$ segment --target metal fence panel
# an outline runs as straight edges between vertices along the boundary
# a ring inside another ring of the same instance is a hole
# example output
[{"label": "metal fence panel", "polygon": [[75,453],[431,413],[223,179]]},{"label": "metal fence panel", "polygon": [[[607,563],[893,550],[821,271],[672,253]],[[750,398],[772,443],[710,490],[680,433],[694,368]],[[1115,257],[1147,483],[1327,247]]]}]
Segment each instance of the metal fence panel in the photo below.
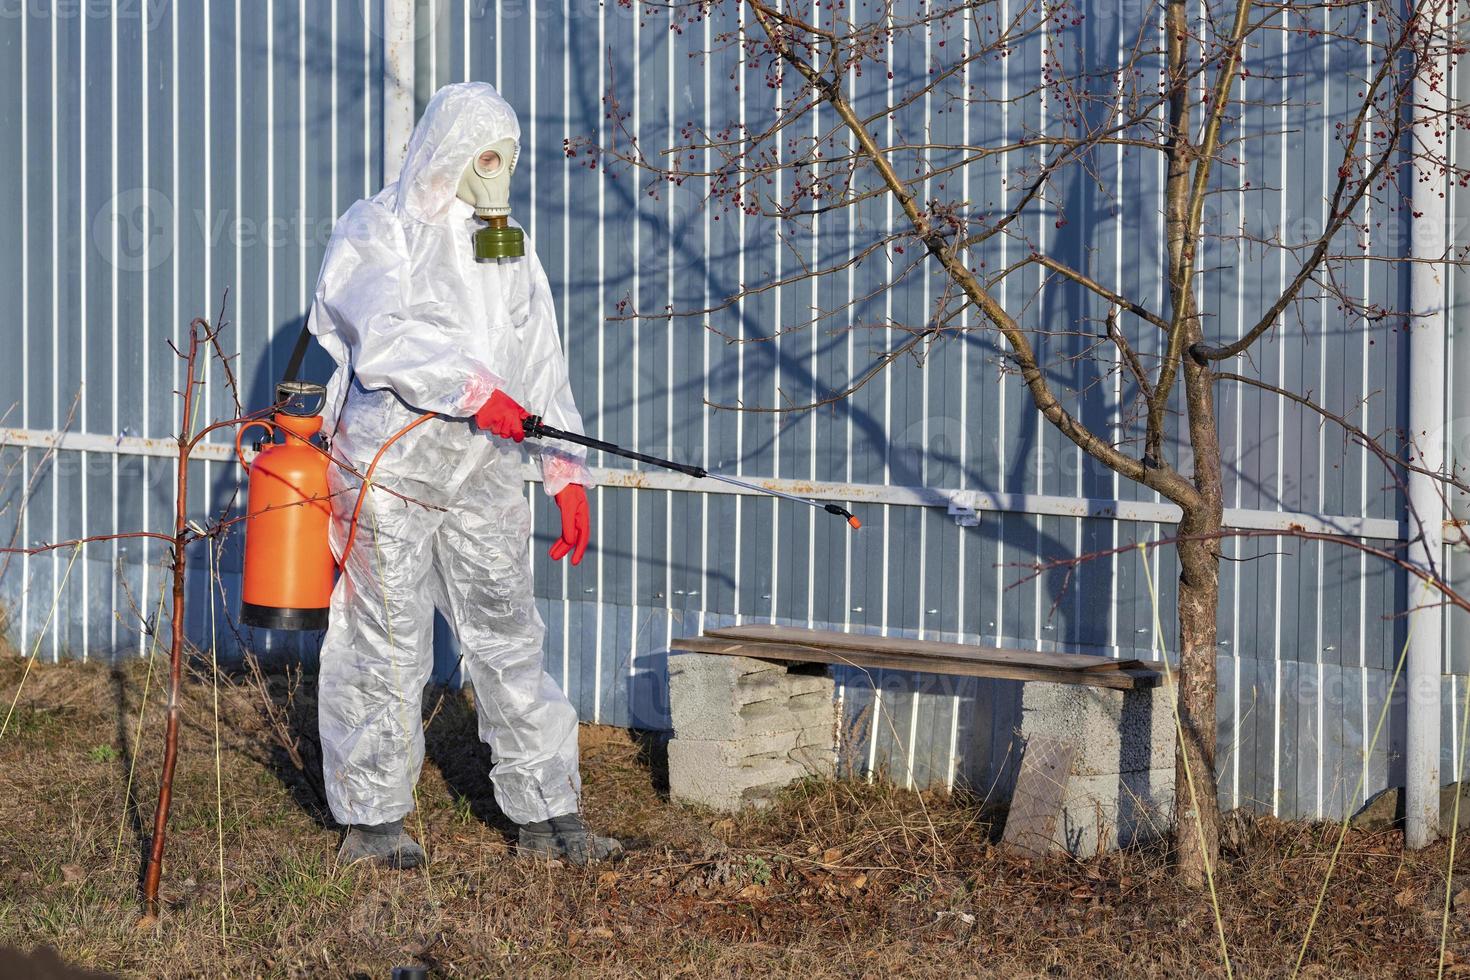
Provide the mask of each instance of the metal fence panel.
[{"label": "metal fence panel", "polygon": [[[909,325],[923,322],[943,282],[921,267],[894,290],[864,298],[905,263],[888,249],[816,282],[779,287],[702,316],[637,319],[630,312],[717,307],[741,286],[792,273],[796,263],[768,221],[706,204],[707,181],[672,187],[602,172],[563,144],[579,135],[653,150],[679,140],[683,125],[769,122],[777,98],[719,37],[742,26],[741,4],[716,4],[709,18],[676,25],[670,10],[588,2],[419,0],[419,106],[439,83],[468,78],[494,81],[521,111],[525,140],[514,205],[550,274],[578,398],[593,435],[749,476],[1151,502],[1153,495],[1092,463],[1039,417],[987,331],[946,335],[923,360],[905,359],[845,400],[789,415],[728,409],[823,401],[852,381]],[[164,342],[223,308],[246,404],[262,405],[296,335],[333,218],[381,184],[382,10],[379,0],[215,0],[0,18],[0,168],[0,213],[15,232],[0,244],[0,282],[15,355],[0,362],[0,397],[13,427],[166,440],[174,430],[180,365]],[[978,528],[957,527],[941,510],[889,502],[864,506],[861,534],[803,507],[735,494],[605,487],[593,493],[595,546],[579,569],[546,559],[557,513],[533,486],[537,594],[548,625],[548,667],[589,721],[667,728],[666,658],[670,639],[719,623],[760,621],[1146,657],[1176,644],[1169,615],[1158,636],[1142,570],[1146,560],[1166,611],[1174,601],[1178,567],[1169,549],[1098,559],[1076,572],[1027,578],[1018,565],[1166,536],[1168,525],[1041,513],[986,513]],[[1392,780],[1403,709],[1363,763],[1403,636],[1404,579],[1361,555],[1274,537],[1227,542],[1220,619],[1221,800],[1296,815],[1336,815],[1365,771],[1367,792]],[[1239,165],[1216,172],[1213,222],[1259,234],[1314,217],[1362,48],[1334,38],[1372,29],[1355,7],[1311,12],[1321,34],[1267,34],[1247,55],[1253,71],[1230,135],[1246,137]],[[851,767],[911,782],[1004,791],[1014,767],[1019,685],[905,674],[838,672]],[[1219,405],[1229,507],[1402,520],[1402,503],[1377,462],[1311,416],[1256,389],[1225,387]],[[68,551],[11,562],[1,582],[12,640],[30,652],[56,598],[58,613],[38,652],[48,658],[144,651],[136,620],[158,602],[162,549],[121,542],[88,550],[68,571]],[[5,447],[4,535],[28,542],[170,524],[174,465],[165,455]],[[1159,214],[1163,170],[1153,154],[1099,152],[1092,180],[1059,180],[1027,232],[1066,259],[1162,307]],[[1405,423],[1405,352],[1396,330],[1373,330],[1323,302],[1283,324],[1240,371],[1304,391],[1389,437]],[[995,111],[924,98],[880,124],[882,138],[927,131],[939,143],[993,144],[1060,124],[1035,90]],[[1251,246],[1213,242],[1202,259],[1201,297],[1213,336],[1234,338],[1293,271]],[[977,17],[968,27],[900,41],[886,68],[851,81],[858,105],[870,111],[999,22]],[[895,222],[893,205],[880,197],[818,221],[801,246],[820,263],[845,257]],[[1131,43],[1136,4],[1090,14],[1056,50],[1079,64],[1103,65]],[[990,94],[1028,91],[1041,74],[1043,37],[970,69],[964,82]],[[1097,428],[1122,423],[1121,393],[1090,364],[1057,368],[1056,383],[1083,391],[1078,412]],[[1027,313],[1058,332],[1103,316],[1098,300],[1070,285],[1048,284]],[[238,467],[222,457],[196,463],[194,514],[210,513],[237,495]],[[1005,163],[988,160],[966,169],[961,195],[992,211],[1014,198]],[[1384,262],[1357,271],[1365,294],[1401,306],[1407,279]],[[783,328],[852,302],[852,330]],[[311,643],[258,634],[264,653],[312,658]],[[229,602],[238,590],[239,542],[232,537],[220,558]],[[210,363],[209,413],[232,414],[218,363]],[[1003,290],[1013,304],[1038,286],[1034,271]],[[983,256],[995,268],[1016,257],[1003,236]],[[207,603],[195,601],[190,630],[207,635]],[[1370,215],[1375,226],[1403,232],[1406,215]],[[1057,334],[1040,345],[1063,356],[1079,342]],[[324,377],[327,361],[315,351],[307,373]],[[193,596],[204,599],[202,552]],[[836,120],[819,108],[812,131]]]}]

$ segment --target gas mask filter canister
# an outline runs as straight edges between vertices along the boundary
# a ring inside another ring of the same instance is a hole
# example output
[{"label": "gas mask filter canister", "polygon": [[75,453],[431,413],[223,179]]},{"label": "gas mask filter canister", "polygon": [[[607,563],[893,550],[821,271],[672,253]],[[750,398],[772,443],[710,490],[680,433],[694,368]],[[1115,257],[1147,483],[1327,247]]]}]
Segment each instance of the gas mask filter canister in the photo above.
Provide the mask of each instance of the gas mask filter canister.
[{"label": "gas mask filter canister", "polygon": [[515,167],[519,149],[515,140],[507,138],[489,143],[480,149],[466,167],[457,190],[457,197],[473,206],[476,215],[487,224],[473,234],[474,255],[477,261],[489,261],[524,256],[524,236],[521,229],[510,226],[510,179]]}]

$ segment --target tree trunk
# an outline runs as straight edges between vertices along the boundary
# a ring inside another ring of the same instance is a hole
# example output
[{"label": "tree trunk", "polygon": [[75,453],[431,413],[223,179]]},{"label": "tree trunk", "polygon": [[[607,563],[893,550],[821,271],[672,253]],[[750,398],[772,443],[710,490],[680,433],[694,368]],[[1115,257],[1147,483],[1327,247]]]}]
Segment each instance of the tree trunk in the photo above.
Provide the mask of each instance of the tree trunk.
[{"label": "tree trunk", "polygon": [[1181,566],[1178,601],[1180,663],[1177,694],[1183,738],[1177,745],[1175,778],[1177,865],[1185,885],[1200,889],[1207,884],[1207,873],[1217,866],[1220,822],[1215,771],[1216,741],[1216,678],[1215,659],[1219,589],[1218,539],[1189,539],[1191,535],[1210,534],[1219,529],[1219,519],[1207,510],[1187,514],[1179,529],[1183,538],[1177,548]]},{"label": "tree trunk", "polygon": [[202,321],[196,319],[190,323],[189,345],[185,363],[187,373],[183,391],[176,478],[174,542],[172,552],[172,607],[170,661],[163,770],[154,819],[154,826],[142,887],[145,914],[140,924],[147,925],[156,921],[159,911],[159,891],[178,750],[187,568],[185,550],[188,540],[189,463],[194,438],[191,434],[196,388],[200,382],[196,377]]},{"label": "tree trunk", "polygon": [[[180,714],[179,698],[181,685],[186,566],[184,556],[182,534],[175,546],[172,570],[173,577],[172,638],[170,653],[170,670],[166,713],[165,750],[160,787],[154,818],[153,830],[143,884],[145,922],[151,922],[157,918],[159,911],[159,891],[175,770],[177,761]],[[187,473],[187,460],[181,466],[181,472]],[[181,490],[180,501],[185,499]]]},{"label": "tree trunk", "polygon": [[[1204,888],[1217,863],[1220,819],[1215,778],[1216,718],[1215,711],[1219,541],[1223,512],[1220,445],[1214,408],[1212,372],[1184,352],[1204,339],[1194,289],[1198,192],[1191,183],[1207,180],[1207,165],[1223,101],[1209,111],[1203,146],[1191,145],[1189,22],[1185,0],[1169,0],[1165,12],[1170,85],[1168,167],[1166,186],[1166,240],[1173,325],[1150,407],[1146,459],[1162,463],[1171,390],[1177,372],[1182,370],[1194,493],[1176,499],[1183,511],[1179,532],[1180,575],[1178,613],[1180,663],[1177,696],[1182,734],[1176,748],[1175,831],[1179,876],[1189,887]],[[1219,97],[1225,99],[1234,70],[1233,60],[1222,69]],[[1249,0],[1238,0],[1235,33],[1243,30]]]}]

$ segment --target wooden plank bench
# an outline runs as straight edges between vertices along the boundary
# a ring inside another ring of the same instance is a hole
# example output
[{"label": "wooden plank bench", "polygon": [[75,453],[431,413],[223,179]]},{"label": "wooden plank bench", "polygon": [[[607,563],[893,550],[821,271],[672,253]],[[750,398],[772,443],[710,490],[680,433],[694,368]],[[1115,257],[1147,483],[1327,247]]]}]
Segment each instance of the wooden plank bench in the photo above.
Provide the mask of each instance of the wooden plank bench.
[{"label": "wooden plank bench", "polygon": [[1082,654],[1055,653],[884,636],[813,630],[762,624],[753,624],[707,630],[703,637],[675,639],[671,646],[674,650],[731,656],[742,656],[799,663],[816,663],[1023,681],[1038,681],[1127,690],[1155,687],[1164,682],[1166,675],[1146,662],[1134,659],[1120,660]]},{"label": "wooden plank bench", "polygon": [[1021,758],[1004,839],[1013,848],[1033,854],[1063,849],[1079,856],[1152,838],[1167,828],[1173,788],[1174,723],[1166,673],[1145,661],[754,624],[706,630],[704,635],[671,641],[670,703],[675,733],[668,746],[671,796],[723,809],[762,804],[774,791],[805,774],[835,775],[837,750],[834,684],[825,667],[836,666],[1021,681],[1021,727],[1015,734]]}]

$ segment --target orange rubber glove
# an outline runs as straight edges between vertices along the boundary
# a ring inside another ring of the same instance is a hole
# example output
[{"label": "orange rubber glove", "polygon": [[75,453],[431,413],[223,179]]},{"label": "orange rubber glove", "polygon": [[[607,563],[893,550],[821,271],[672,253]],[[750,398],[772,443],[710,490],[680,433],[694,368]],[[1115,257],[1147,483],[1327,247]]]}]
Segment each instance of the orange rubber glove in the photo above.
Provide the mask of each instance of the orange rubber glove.
[{"label": "orange rubber glove", "polygon": [[590,511],[584,487],[578,484],[570,484],[554,497],[561,513],[562,530],[561,537],[550,548],[549,555],[554,560],[559,560],[570,552],[572,565],[578,565],[583,557],[590,539]]},{"label": "orange rubber glove", "polygon": [[498,437],[511,439],[518,444],[525,438],[523,423],[530,414],[512,398],[497,388],[475,415],[475,423],[480,429],[489,430]]}]

